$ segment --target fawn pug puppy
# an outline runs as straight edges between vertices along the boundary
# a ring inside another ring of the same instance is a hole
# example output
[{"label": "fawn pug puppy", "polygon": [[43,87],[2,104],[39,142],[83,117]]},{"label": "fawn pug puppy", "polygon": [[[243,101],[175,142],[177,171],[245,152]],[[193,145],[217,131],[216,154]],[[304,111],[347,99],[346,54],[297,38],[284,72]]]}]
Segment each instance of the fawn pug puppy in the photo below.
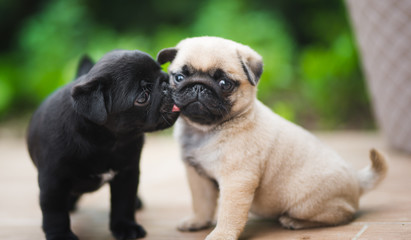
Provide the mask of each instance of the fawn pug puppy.
[{"label": "fawn pug puppy", "polygon": [[263,65],[261,56],[249,47],[229,40],[215,37],[198,37],[183,40],[174,48],[163,49],[157,56],[159,63],[171,62],[169,69],[171,86],[175,89],[173,97],[175,101],[174,111],[181,111],[180,117],[176,124],[175,134],[181,144],[182,152],[191,191],[194,214],[182,222],[177,228],[183,231],[190,231],[202,229],[210,226],[213,220],[219,195],[219,206],[216,228],[208,235],[207,239],[237,239],[245,226],[249,211],[261,216],[278,218],[283,227],[295,229],[341,224],[350,221],[358,208],[359,197],[366,191],[376,186],[384,177],[388,168],[383,156],[375,150],[371,151],[372,166],[360,171],[355,171],[335,152],[323,144],[306,130],[278,116],[256,99],[256,86],[262,73]]},{"label": "fawn pug puppy", "polygon": [[173,102],[167,74],[161,71],[161,66],[147,54],[139,51],[116,50],[106,54],[96,65],[86,58],[80,62],[77,79],[58,90],[44,101],[34,114],[29,125],[27,142],[30,155],[38,170],[38,181],[40,189],[40,202],[43,218],[43,228],[47,240],[73,240],[78,239],[71,230],[70,225],[69,211],[73,209],[80,196],[84,193],[97,190],[106,182],[110,183],[111,197],[110,228],[116,239],[132,239],[144,237],[146,232],[135,220],[136,196],[139,180],[139,162],[144,140],[144,133],[170,127],[178,117],[178,113],[172,113]]}]

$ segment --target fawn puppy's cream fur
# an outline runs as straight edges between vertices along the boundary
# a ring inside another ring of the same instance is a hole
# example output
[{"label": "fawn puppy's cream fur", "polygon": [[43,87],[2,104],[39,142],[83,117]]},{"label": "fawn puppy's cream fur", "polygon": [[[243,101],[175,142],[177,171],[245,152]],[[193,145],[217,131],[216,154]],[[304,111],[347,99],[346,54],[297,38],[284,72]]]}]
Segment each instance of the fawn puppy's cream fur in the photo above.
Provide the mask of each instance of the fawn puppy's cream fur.
[{"label": "fawn puppy's cream fur", "polygon": [[208,235],[207,239],[237,239],[243,230],[247,220],[249,211],[261,216],[277,218],[284,227],[295,229],[342,224],[350,221],[357,210],[361,194],[377,185],[385,177],[387,166],[384,158],[377,150],[371,150],[371,166],[361,171],[354,170],[334,151],[320,142],[317,138],[304,129],[282,118],[258,101],[256,97],[256,86],[262,72],[262,58],[253,50],[247,46],[225,39],[214,37],[199,37],[182,40],[176,47],[162,50],[157,56],[160,63],[171,62],[169,69],[171,86],[175,89],[174,98],[176,107],[182,112],[175,128],[175,135],[180,143],[192,195],[193,215],[181,222],[178,228],[183,231],[191,231],[209,227],[213,221],[218,202],[217,224],[214,230]]}]

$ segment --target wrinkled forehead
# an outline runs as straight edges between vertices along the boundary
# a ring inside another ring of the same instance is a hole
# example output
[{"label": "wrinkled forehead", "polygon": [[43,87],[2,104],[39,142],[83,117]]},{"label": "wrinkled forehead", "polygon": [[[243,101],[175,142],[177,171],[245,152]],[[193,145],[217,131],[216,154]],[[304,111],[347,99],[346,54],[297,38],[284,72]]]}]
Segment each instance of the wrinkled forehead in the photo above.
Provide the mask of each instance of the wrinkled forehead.
[{"label": "wrinkled forehead", "polygon": [[215,43],[199,42],[201,43],[185,44],[178,46],[178,51],[176,56],[169,68],[170,72],[177,72],[181,71],[188,66],[191,71],[210,72],[214,72],[220,69],[222,70],[231,77],[236,79],[240,79],[244,77],[243,74],[241,62],[236,49],[232,46],[224,44],[220,45]]}]

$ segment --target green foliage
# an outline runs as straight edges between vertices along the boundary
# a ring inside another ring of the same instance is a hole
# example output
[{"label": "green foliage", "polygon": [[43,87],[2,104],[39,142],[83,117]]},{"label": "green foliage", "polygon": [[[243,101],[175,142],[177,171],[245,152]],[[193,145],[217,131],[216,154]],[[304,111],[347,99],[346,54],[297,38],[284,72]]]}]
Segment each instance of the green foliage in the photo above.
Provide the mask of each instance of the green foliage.
[{"label": "green foliage", "polygon": [[114,1],[78,0],[44,0],[41,8],[25,20],[17,33],[12,51],[0,52],[0,115],[3,119],[19,112],[30,111],[54,90],[72,80],[75,74],[78,59],[84,54],[88,54],[96,61],[107,52],[116,48],[127,49],[137,49],[150,53],[154,58],[160,49],[176,45],[182,39],[194,36],[218,36],[230,39],[250,46],[263,56],[264,64],[264,71],[258,87],[258,97],[276,112],[288,119],[310,127],[323,128],[348,127],[369,127],[372,123],[368,100],[359,68],[358,58],[342,5],[340,0],[319,0],[310,5],[301,0],[295,1],[280,0],[276,1],[260,0],[205,0],[194,3],[188,0],[178,0],[171,7],[169,1],[159,0],[142,3],[132,2],[128,5]]},{"label": "green foliage", "polygon": [[5,71],[0,71],[0,112],[5,112],[11,104],[12,97],[14,93],[13,90],[14,90],[10,82],[7,81],[7,75],[10,75]]},{"label": "green foliage", "polygon": [[[301,77],[304,81],[301,84],[303,95],[308,100],[316,114],[323,116],[318,122],[318,126],[329,127],[335,127],[336,124],[366,124],[362,118],[364,116],[369,115],[368,104],[363,83],[358,66],[358,57],[354,47],[352,38],[348,33],[342,32],[331,44],[328,48],[316,45],[308,47],[302,51],[300,58],[300,71]],[[357,114],[356,119],[350,119],[351,116]]]}]

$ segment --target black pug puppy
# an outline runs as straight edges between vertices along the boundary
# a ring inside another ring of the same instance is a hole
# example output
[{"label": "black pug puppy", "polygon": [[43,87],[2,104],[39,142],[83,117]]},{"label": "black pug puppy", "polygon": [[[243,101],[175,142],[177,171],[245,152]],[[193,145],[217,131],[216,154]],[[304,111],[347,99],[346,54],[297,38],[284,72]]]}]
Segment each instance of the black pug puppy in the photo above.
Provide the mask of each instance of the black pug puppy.
[{"label": "black pug puppy", "polygon": [[27,141],[30,155],[38,170],[38,181],[40,189],[40,204],[43,216],[43,229],[48,240],[78,239],[70,229],[69,210],[74,209],[76,202],[82,193],[95,191],[106,182],[110,183],[111,199],[110,228],[116,239],[132,239],[144,237],[146,233],[142,227],[136,223],[134,215],[137,199],[137,190],[139,182],[139,162],[144,140],[144,133],[170,127],[179,115],[172,112],[173,103],[166,73],[162,72],[160,65],[147,54],[139,51],[116,50],[106,54],[94,67],[92,62],[86,58],[81,61],[76,80],[63,87],[46,99],[34,114],[29,125]]}]

